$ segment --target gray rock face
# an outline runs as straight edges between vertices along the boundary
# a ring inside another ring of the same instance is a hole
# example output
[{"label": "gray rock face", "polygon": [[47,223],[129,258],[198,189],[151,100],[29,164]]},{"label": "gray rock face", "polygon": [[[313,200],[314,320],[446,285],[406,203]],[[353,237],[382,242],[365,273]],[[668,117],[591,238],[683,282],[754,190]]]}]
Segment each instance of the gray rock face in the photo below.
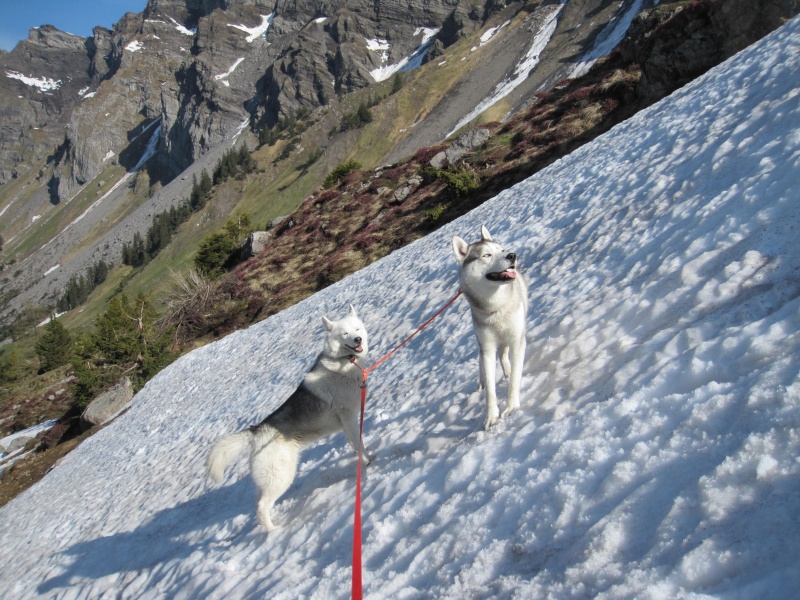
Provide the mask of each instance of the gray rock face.
[{"label": "gray rock face", "polygon": [[64,139],[64,128],[81,99],[80,92],[91,84],[89,50],[86,39],[61,32],[48,24],[40,28],[30,30],[28,39],[21,41],[12,52],[0,56],[0,185],[7,183],[54,151]]},{"label": "gray rock face", "polygon": [[629,40],[619,47],[625,58],[637,61],[642,65],[642,77],[637,90],[644,97],[657,97],[668,93],[741,50],[754,40],[762,37],[796,14],[798,9],[796,0],[776,0],[755,4],[746,0],[728,0],[710,5],[702,18],[692,15],[693,10],[700,12],[702,7],[679,12],[674,20],[669,23],[669,27],[680,31],[680,35],[662,37],[657,43],[647,40],[636,42],[638,30],[649,30],[651,21],[660,18],[651,11],[646,11],[637,16],[632,25]]},{"label": "gray rock face", "polygon": [[[0,78],[0,185],[49,156],[53,165],[48,186],[51,202],[61,201],[100,172],[111,155],[119,156],[122,164],[131,169],[139,158],[131,156],[135,134],[143,125],[160,119],[160,140],[154,160],[148,164],[150,180],[168,181],[206,152],[244,127],[268,127],[297,111],[324,105],[335,97],[373,84],[414,53],[429,33],[436,32],[420,61],[439,55],[444,49],[478,29],[493,13],[506,9],[505,0],[368,1],[364,0],[150,0],[142,14],[127,14],[111,31],[98,26],[90,39],[79,38],[46,26],[36,29],[13,52],[0,55],[6,77]],[[757,7],[743,0],[720,3],[711,17],[726,24],[725,52],[733,53],[758,30],[769,31],[777,20],[791,13],[792,0],[772,0]],[[711,42],[699,34],[678,48],[650,49],[642,84],[659,93],[659,73],[673,69],[691,76],[694,61],[719,41]],[[568,2],[561,18],[566,25],[583,22],[587,11],[606,10],[609,1]],[[476,73],[476,78],[486,80],[492,73]],[[537,5],[550,11],[554,2]],[[555,66],[545,76],[558,77]],[[544,76],[529,86],[544,84]],[[443,103],[441,110],[454,112]]]},{"label": "gray rock face", "polygon": [[[36,30],[11,53],[2,57],[3,68],[43,81],[61,81],[59,88],[43,90],[7,77],[0,84],[3,118],[0,130],[0,185],[14,177],[19,166],[50,154],[55,162],[49,185],[53,203],[62,200],[101,171],[112,154],[124,158],[139,127],[160,117],[160,142],[155,159],[150,165],[150,178],[168,181],[211,148],[246,125],[271,126],[283,117],[323,105],[336,96],[373,84],[380,70],[395,65],[418,49],[426,32],[439,31],[442,37],[435,45],[440,49],[479,25],[493,2],[475,4],[466,0],[432,0],[424,3],[300,0],[150,0],[142,14],[128,14],[110,31],[98,26],[87,40],[67,34],[48,26]],[[34,128],[45,131],[45,141],[29,133]]]},{"label": "gray rock face", "polygon": [[29,437],[25,436],[20,436],[15,438],[9,443],[7,447],[4,451],[10,454],[25,447],[33,438],[33,436]]}]

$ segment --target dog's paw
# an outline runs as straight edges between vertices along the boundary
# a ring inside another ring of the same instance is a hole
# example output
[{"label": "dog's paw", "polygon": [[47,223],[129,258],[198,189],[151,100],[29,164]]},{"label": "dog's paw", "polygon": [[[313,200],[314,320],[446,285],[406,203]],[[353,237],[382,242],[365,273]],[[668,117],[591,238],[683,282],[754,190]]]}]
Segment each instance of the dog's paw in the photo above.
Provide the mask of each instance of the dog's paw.
[{"label": "dog's paw", "polygon": [[487,416],[484,423],[484,430],[488,430],[492,427],[498,422],[499,418],[498,414],[492,414]]},{"label": "dog's paw", "polygon": [[502,411],[501,417],[505,417],[511,414],[516,411],[519,407],[519,402],[514,402],[516,403],[510,403],[503,412]]},{"label": "dog's paw", "polygon": [[[366,448],[364,448],[363,450],[362,448],[361,458],[363,465],[367,465],[374,461],[374,456],[372,453],[368,452]],[[356,452],[356,456],[358,455]]]}]

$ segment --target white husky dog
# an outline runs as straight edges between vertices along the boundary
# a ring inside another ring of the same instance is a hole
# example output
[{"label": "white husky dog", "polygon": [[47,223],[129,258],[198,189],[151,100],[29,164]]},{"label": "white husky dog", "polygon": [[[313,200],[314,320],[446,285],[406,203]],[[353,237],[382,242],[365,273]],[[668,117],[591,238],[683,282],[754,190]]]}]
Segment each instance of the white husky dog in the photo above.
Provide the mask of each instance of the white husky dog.
[{"label": "white husky dog", "polygon": [[[343,430],[351,446],[357,451],[359,443],[359,432],[361,371],[351,363],[351,358],[356,356],[363,360],[368,350],[367,332],[351,304],[348,316],[340,321],[332,321],[323,316],[322,320],[327,331],[323,351],[296,391],[274,412],[257,425],[243,431],[221,437],[213,446],[208,459],[208,473],[215,482],[221,481],[226,466],[244,450],[249,448],[251,473],[259,492],[257,514],[260,524],[269,532],[277,527],[271,519],[271,508],[290,486],[296,474],[300,450],[323,436]],[[362,444],[361,448],[366,464],[371,460]]]},{"label": "white husky dog", "polygon": [[503,416],[518,408],[524,355],[526,344],[526,318],[528,307],[527,284],[523,275],[517,271],[517,254],[506,252],[499,243],[494,242],[488,230],[482,225],[480,241],[469,244],[457,236],[453,237],[452,244],[456,259],[460,266],[460,280],[461,288],[470,305],[474,327],[480,350],[480,382],[485,391],[487,410],[485,425],[486,430],[494,425],[500,416],[496,394],[496,358],[499,353],[504,375],[509,379],[507,404]]}]

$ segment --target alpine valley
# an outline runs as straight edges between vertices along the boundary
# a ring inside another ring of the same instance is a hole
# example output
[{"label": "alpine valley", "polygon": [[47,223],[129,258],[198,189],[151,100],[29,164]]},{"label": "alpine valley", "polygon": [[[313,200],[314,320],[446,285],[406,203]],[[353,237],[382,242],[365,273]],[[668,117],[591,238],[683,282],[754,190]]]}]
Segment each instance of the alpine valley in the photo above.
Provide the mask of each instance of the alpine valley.
[{"label": "alpine valley", "polygon": [[[54,418],[61,426],[30,441],[40,457],[95,430],[81,418],[88,394],[98,395],[129,376],[138,390],[155,371],[142,348],[116,362],[97,350],[47,372],[33,350],[43,322],[55,312],[71,332],[90,331],[119,295],[146,298],[153,329],[165,334],[173,357],[275,313],[447,223],[611,129],[783,25],[798,12],[797,0],[520,0],[150,0],[142,14],[127,13],[111,30],[96,26],[92,38],[77,37],[43,24],[9,52],[0,52],[0,314],[3,372],[0,381],[0,426],[4,435]],[[3,476],[3,502],[41,475],[58,456],[26,471],[18,464]],[[142,303],[127,316],[145,339],[145,308]],[[67,296],[74,286],[85,290],[79,301]],[[86,290],[99,264],[104,273]]]}]

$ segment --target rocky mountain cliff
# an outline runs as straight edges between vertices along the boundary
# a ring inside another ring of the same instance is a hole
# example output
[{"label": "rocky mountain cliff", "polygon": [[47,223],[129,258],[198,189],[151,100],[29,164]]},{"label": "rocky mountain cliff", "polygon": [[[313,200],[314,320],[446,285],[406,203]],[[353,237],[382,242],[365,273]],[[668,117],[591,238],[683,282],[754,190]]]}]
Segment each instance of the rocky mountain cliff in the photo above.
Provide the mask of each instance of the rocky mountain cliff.
[{"label": "rocky mountain cliff", "polygon": [[[643,26],[637,16],[658,0],[551,0],[507,2],[500,0],[441,0],[398,2],[391,0],[150,0],[142,14],[129,13],[110,30],[98,27],[86,40],[46,26],[36,29],[11,52],[0,55],[0,111],[0,233],[4,241],[3,312],[6,318],[26,302],[50,304],[68,280],[96,259],[118,263],[121,245],[146,230],[154,213],[173,206],[188,194],[189,181],[232,144],[304,111],[330,120],[346,111],[351,97],[400,73],[422,72],[431,93],[422,106],[406,108],[408,121],[391,131],[392,142],[372,166],[399,160],[422,147],[439,143],[476,120],[504,120],[565,78],[579,76],[614,48],[630,28]],[[795,11],[792,0],[772,0],[755,7],[743,0],[693,0],[716,5],[714,31],[725,40],[708,40],[710,27],[700,27],[677,47],[650,48],[641,85],[662,93],[661,74],[672,68],[689,79],[711,49],[718,54],[731,53],[747,39],[757,39]],[[318,144],[332,166],[351,152],[357,138],[330,134]],[[686,2],[661,2],[677,12]]]},{"label": "rocky mountain cliff", "polygon": [[160,118],[160,141],[154,174],[163,182],[171,179],[233,131],[245,125],[270,126],[301,109],[311,109],[386,77],[391,68],[426,44],[440,49],[481,26],[495,5],[492,0],[483,5],[463,1],[412,3],[345,1],[236,1],[151,0],[142,14],[127,14],[111,31],[96,27],[93,38],[77,38],[47,26],[31,31],[30,38],[3,58],[6,77],[0,86],[4,109],[2,138],[0,142],[0,183],[4,183],[48,155],[54,165],[48,184],[52,202],[62,201],[101,171],[106,160],[123,154],[142,126]]}]

